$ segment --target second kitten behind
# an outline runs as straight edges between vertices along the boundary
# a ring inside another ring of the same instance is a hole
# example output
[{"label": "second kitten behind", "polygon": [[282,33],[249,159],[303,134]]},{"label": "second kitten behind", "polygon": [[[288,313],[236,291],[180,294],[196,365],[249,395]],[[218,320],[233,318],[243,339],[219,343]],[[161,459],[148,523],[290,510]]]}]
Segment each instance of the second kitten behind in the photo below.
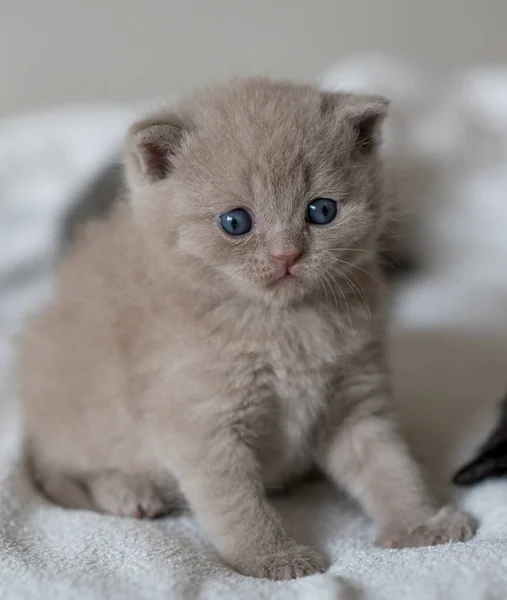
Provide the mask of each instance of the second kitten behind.
[{"label": "second kitten behind", "polygon": [[496,426],[488,438],[477,452],[474,458],[460,469],[454,476],[453,481],[456,485],[466,486],[475,484],[487,479],[494,478],[507,477],[507,394],[500,406],[500,412],[498,422]]}]

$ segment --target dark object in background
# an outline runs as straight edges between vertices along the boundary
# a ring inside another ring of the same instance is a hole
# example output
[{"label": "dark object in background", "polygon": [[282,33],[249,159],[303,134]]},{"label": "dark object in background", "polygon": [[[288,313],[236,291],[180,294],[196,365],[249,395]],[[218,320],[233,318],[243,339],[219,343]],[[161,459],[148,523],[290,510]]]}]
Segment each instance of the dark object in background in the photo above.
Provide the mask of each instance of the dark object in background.
[{"label": "dark object in background", "polygon": [[70,242],[74,239],[79,228],[84,224],[92,220],[105,218],[110,212],[114,205],[124,197],[123,172],[123,165],[119,159],[118,162],[109,162],[105,167],[74,201],[64,215],[61,229],[60,250],[64,254]]},{"label": "dark object in background", "polygon": [[[110,161],[92,182],[76,199],[65,214],[63,219],[60,243],[60,254],[65,254],[68,246],[74,239],[80,227],[91,220],[102,219],[106,217],[117,202],[125,199],[123,172],[123,165],[118,158],[118,162]],[[417,262],[411,257],[401,255],[391,252],[381,252],[380,256],[382,268],[388,277],[392,279],[411,274],[418,269]]]},{"label": "dark object in background", "polygon": [[388,252],[380,252],[379,256],[380,256],[382,262],[381,266],[385,274],[390,278],[403,276],[412,274],[418,270],[419,266],[415,258],[414,257],[404,256]]},{"label": "dark object in background", "polygon": [[500,410],[501,410],[499,422],[488,439],[479,450],[476,457],[458,471],[453,478],[453,483],[462,486],[475,484],[489,478],[503,477],[507,476],[507,394],[501,404]]}]

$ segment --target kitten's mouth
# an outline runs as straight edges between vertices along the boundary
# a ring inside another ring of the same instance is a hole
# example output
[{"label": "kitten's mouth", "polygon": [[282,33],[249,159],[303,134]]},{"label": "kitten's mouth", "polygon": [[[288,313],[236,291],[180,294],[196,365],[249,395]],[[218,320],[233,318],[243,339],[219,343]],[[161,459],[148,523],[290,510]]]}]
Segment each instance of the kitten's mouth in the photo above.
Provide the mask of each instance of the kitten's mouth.
[{"label": "kitten's mouth", "polygon": [[282,285],[296,279],[296,277],[294,274],[287,270],[285,273],[279,274],[271,278],[268,282],[268,287],[273,287],[277,285]]}]

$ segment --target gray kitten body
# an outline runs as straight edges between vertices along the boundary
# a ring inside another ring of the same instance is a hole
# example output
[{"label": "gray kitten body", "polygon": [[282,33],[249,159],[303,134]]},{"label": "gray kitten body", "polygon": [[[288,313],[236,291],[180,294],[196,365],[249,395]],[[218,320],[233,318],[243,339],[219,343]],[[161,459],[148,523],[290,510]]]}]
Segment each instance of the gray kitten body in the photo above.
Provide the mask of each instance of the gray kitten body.
[{"label": "gray kitten body", "polygon": [[[309,87],[258,80],[241,81],[198,94],[171,110],[163,110],[132,126],[126,147],[127,202],[118,203],[105,220],[86,226],[63,262],[55,299],[29,326],[20,349],[20,390],[27,461],[36,481],[49,497],[65,506],[133,516],[154,516],[188,504],[224,560],[243,574],[282,580],[323,571],[324,561],[314,550],[298,544],[287,535],[266,494],[307,474],[315,466],[359,501],[378,526],[378,543],[392,548],[467,540],[473,533],[473,524],[465,514],[435,504],[400,436],[392,410],[389,374],[385,358],[386,290],[376,256],[388,215],[377,148],[379,128],[388,106],[384,98],[325,93]],[[254,227],[243,236],[230,236],[221,228],[219,216],[239,207],[248,211]],[[333,199],[339,208],[336,218],[323,226],[305,220],[310,202],[317,198]]]}]

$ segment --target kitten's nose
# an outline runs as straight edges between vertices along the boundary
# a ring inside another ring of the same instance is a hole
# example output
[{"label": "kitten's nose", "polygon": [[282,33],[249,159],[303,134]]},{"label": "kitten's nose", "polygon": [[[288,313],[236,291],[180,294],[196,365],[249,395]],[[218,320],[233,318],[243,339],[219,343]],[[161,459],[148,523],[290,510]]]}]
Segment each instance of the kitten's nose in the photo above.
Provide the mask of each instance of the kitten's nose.
[{"label": "kitten's nose", "polygon": [[301,255],[301,251],[295,251],[291,252],[282,252],[271,255],[274,259],[284,263],[287,270],[295,264]]}]

